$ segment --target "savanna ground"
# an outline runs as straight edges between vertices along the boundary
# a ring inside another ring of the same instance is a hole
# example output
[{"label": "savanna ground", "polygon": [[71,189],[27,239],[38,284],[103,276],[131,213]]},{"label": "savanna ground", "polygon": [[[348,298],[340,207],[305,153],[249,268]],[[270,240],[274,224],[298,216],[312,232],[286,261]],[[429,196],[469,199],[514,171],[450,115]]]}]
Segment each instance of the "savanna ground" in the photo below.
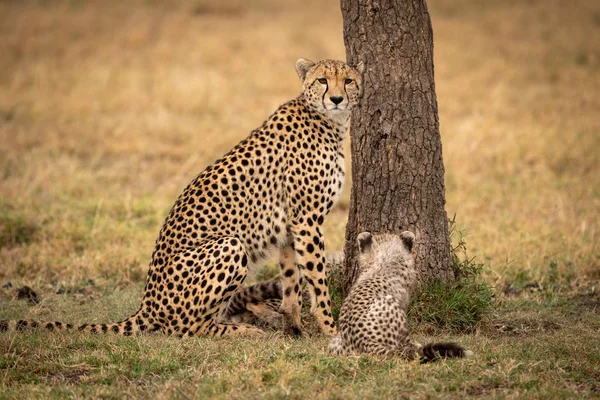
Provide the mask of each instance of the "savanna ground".
[{"label": "savanna ground", "polygon": [[[467,234],[468,253],[483,265],[483,280],[494,287],[496,309],[466,333],[413,322],[416,338],[423,342],[433,338],[460,341],[476,353],[471,359],[425,365],[365,356],[344,358],[326,354],[326,338],[290,339],[273,332],[267,339],[180,339],[150,336],[132,338],[39,332],[0,335],[0,398],[94,397],[187,398],[415,398],[480,396],[502,398],[591,398],[600,396],[600,253],[597,245],[600,204],[600,7],[596,1],[505,1],[429,0],[435,38],[436,81],[446,173],[447,212]],[[345,59],[339,3],[332,1],[156,1],[2,0],[0,10],[0,283],[14,285],[2,290],[0,317],[81,322],[107,322],[125,317],[137,309],[154,240],[175,197],[196,174],[258,126],[281,103],[297,95],[300,87],[293,66],[297,57]],[[339,204],[328,219],[325,233],[329,251],[342,249],[350,188],[349,183]],[[38,303],[17,299],[14,287],[31,286],[39,295]]]}]

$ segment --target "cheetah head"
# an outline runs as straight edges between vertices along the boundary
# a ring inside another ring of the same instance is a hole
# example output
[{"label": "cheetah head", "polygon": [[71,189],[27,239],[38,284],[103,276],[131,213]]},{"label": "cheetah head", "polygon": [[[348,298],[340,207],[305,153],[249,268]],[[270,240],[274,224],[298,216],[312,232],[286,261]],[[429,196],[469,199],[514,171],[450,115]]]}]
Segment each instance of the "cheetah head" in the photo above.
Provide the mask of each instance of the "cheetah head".
[{"label": "cheetah head", "polygon": [[414,267],[414,261],[413,246],[415,239],[415,235],[409,231],[405,231],[399,234],[376,234],[374,235],[369,232],[363,232],[358,235],[357,240],[359,251],[359,263],[361,274],[369,271],[373,272],[385,268],[397,268],[401,271],[406,271],[412,275]]},{"label": "cheetah head", "polygon": [[364,63],[359,63],[357,67],[352,67],[343,62],[334,60],[324,60],[316,63],[302,58],[296,62],[296,70],[302,82],[302,92],[305,99],[314,109],[323,114],[329,119],[340,124],[345,124],[349,117],[351,109],[358,103],[362,90],[362,75],[364,71]]}]

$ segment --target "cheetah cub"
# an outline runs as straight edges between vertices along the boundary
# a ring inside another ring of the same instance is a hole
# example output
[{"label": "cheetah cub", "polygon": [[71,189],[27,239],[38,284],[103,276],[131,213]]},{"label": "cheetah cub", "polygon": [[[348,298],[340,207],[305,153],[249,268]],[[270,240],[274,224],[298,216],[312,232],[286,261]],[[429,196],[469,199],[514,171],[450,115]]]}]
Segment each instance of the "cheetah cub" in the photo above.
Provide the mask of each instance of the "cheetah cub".
[{"label": "cheetah cub", "polygon": [[360,252],[359,259],[359,275],[342,306],[338,323],[340,333],[332,339],[329,348],[333,353],[342,355],[364,353],[383,355],[398,355],[411,360],[417,357],[423,362],[433,361],[439,358],[462,357],[470,355],[470,351],[454,343],[431,343],[423,346],[410,340],[407,324],[407,310],[409,302],[409,293],[415,279],[414,256],[412,252],[415,236],[412,232],[406,231],[399,235],[387,234],[373,235],[367,231],[359,234],[357,239]]}]

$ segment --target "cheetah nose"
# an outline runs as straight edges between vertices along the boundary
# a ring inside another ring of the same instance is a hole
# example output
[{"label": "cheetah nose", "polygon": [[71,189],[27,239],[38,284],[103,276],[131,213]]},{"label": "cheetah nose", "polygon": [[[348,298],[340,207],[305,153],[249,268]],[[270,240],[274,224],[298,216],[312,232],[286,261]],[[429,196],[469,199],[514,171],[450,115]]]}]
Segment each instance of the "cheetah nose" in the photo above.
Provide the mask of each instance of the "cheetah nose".
[{"label": "cheetah nose", "polygon": [[332,96],[331,95],[330,100],[336,105],[340,104],[343,100],[343,97],[339,96]]}]

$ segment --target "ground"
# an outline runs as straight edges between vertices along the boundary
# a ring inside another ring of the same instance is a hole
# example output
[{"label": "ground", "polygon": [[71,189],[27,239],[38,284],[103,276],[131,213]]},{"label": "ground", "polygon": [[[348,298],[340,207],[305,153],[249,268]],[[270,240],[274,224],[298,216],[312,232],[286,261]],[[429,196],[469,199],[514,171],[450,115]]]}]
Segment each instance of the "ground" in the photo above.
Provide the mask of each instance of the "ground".
[{"label": "ground", "polygon": [[[600,211],[600,122],[600,6],[594,1],[513,1],[476,3],[465,0],[429,0],[435,39],[435,69],[446,178],[447,211],[467,233],[468,252],[485,265],[483,278],[496,288],[498,309],[470,335],[415,326],[418,339],[455,339],[476,351],[472,359],[423,366],[369,357],[342,358],[326,355],[326,339],[289,339],[273,334],[273,341],[196,339],[182,340],[152,336],[139,338],[48,334],[0,335],[0,397],[125,396],[183,398],[211,394],[218,398],[265,397],[375,398],[398,397],[600,397],[598,365],[600,361],[600,317],[598,227]],[[82,322],[103,322],[125,317],[137,309],[154,240],[174,199],[197,173],[257,127],[281,103],[297,95],[301,89],[293,67],[297,57],[344,59],[341,14],[337,2],[259,0],[248,2],[134,0],[110,4],[99,0],[0,1],[0,284],[13,283],[0,296],[0,318],[33,318]],[[345,192],[326,224],[325,237],[330,251],[342,249],[351,182],[347,182]],[[38,305],[14,298],[14,287],[29,285],[38,293]]]}]

